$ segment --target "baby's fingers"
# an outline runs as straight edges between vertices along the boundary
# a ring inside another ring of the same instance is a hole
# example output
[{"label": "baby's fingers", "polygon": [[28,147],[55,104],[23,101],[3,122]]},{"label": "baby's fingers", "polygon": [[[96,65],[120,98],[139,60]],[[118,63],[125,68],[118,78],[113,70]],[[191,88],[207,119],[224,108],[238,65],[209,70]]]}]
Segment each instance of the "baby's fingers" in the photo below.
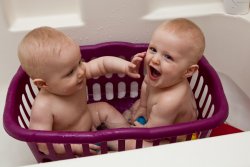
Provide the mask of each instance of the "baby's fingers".
[{"label": "baby's fingers", "polygon": [[140,52],[142,53],[138,53],[133,57],[137,57],[144,58],[144,57],[146,54],[146,52]]},{"label": "baby's fingers", "polygon": [[143,58],[141,57],[135,57],[134,59],[133,57],[132,63],[136,64],[140,64],[138,63],[142,62]]},{"label": "baby's fingers", "polygon": [[128,68],[129,71],[134,73],[138,73],[138,70],[140,66],[140,63],[141,61],[137,59],[138,60],[133,60],[133,61],[129,63]]},{"label": "baby's fingers", "polygon": [[101,149],[101,147],[97,144],[89,144],[90,152],[92,154],[98,154],[98,153]]},{"label": "baby's fingers", "polygon": [[131,73],[127,75],[131,76],[129,77],[136,78],[140,78],[140,74],[136,73]]},{"label": "baby's fingers", "polygon": [[128,64],[128,66],[129,68],[134,69],[137,67],[136,64],[135,64],[131,62]]},{"label": "baby's fingers", "polygon": [[136,61],[140,60],[141,62],[146,54],[146,52],[141,52],[143,53],[138,53],[132,57],[131,62],[135,62],[133,61],[138,60]]}]

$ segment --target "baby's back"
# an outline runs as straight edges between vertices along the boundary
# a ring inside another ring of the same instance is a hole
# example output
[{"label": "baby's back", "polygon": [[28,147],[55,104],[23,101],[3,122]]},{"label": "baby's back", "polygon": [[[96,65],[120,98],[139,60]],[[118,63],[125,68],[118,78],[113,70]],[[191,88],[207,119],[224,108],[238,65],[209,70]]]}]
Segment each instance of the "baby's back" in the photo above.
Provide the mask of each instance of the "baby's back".
[{"label": "baby's back", "polygon": [[176,96],[180,99],[176,99],[176,111],[178,114],[176,117],[174,124],[179,123],[187,122],[196,120],[197,118],[197,108],[195,99],[192,91],[190,86],[188,82],[185,82],[180,89],[175,92],[178,92],[179,90],[179,96]]}]

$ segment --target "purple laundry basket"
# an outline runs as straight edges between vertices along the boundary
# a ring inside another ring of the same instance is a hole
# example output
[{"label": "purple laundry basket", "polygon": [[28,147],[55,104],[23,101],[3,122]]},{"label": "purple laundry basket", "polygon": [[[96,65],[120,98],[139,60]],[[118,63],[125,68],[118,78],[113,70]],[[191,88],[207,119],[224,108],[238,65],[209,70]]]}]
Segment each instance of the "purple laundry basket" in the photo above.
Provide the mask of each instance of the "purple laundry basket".
[{"label": "purple laundry basket", "polygon": [[[199,71],[190,80],[190,84],[194,93],[198,109],[198,120],[190,122],[167,126],[151,128],[129,128],[109,129],[92,132],[52,131],[41,131],[28,129],[31,107],[33,101],[38,90],[31,84],[30,79],[20,67],[11,82],[8,90],[4,112],[3,121],[6,132],[15,139],[26,142],[30,148],[38,162],[43,162],[59,160],[63,159],[74,158],[75,156],[72,152],[70,144],[74,143],[78,143],[82,144],[84,154],[81,156],[87,156],[91,155],[89,151],[89,143],[100,143],[101,147],[101,154],[108,153],[107,141],[118,141],[119,152],[125,150],[125,143],[126,139],[136,139],[136,148],[141,148],[143,139],[148,139],[152,140],[154,146],[159,145],[161,139],[169,138],[171,143],[177,142],[177,137],[185,135],[186,140],[191,140],[192,134],[196,133],[198,138],[208,137],[212,129],[218,126],[224,122],[228,115],[228,106],[219,77],[213,68],[203,56],[199,63]],[[87,80],[88,97],[89,103],[97,101],[106,101],[114,106],[121,112],[130,107],[134,101],[138,99],[140,94],[140,87],[143,77],[136,79],[116,74],[111,75],[113,76],[108,75],[93,79]],[[86,61],[105,55],[115,55],[130,60],[132,56],[139,52],[147,51],[147,44],[138,44],[122,42],[108,42],[99,44],[80,47]],[[64,143],[66,154],[56,154],[52,145],[54,143]],[[38,142],[47,143],[49,151],[48,155],[39,152],[36,143]],[[142,66],[139,73],[143,74],[143,68]]]}]

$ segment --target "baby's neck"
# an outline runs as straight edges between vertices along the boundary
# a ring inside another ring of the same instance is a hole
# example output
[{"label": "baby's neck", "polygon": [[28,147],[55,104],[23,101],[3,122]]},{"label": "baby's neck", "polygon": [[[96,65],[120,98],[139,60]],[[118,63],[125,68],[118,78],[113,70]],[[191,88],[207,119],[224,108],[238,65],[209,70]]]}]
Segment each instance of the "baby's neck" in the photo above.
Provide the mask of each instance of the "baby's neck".
[{"label": "baby's neck", "polygon": [[180,81],[170,85],[168,85],[161,87],[155,87],[151,86],[151,90],[152,89],[155,91],[168,91],[172,90],[177,89],[180,87],[187,85],[189,85],[189,83],[187,79],[184,79]]},{"label": "baby's neck", "polygon": [[62,95],[51,92],[44,89],[41,89],[39,93],[40,94],[42,94],[44,96],[52,96],[63,99],[73,99],[77,98],[81,99],[79,97],[83,96],[83,91],[80,90],[72,94],[66,95]]}]

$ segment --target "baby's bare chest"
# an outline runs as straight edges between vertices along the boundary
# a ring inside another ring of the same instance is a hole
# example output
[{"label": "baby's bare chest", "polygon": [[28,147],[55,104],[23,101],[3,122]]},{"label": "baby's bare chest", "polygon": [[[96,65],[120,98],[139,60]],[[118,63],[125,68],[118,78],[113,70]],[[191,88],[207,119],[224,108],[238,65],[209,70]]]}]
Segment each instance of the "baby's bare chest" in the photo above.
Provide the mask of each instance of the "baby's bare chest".
[{"label": "baby's bare chest", "polygon": [[183,89],[176,89],[178,90],[164,91],[159,91],[155,92],[153,91],[149,92],[149,95],[147,99],[147,113],[149,114],[154,110],[158,112],[165,113],[175,111],[175,113],[185,113],[182,115],[196,115],[194,114],[196,111],[196,105],[194,97],[191,90],[185,89],[184,90],[186,91],[183,91]]},{"label": "baby's bare chest", "polygon": [[159,105],[162,100],[162,98],[163,98],[165,97],[161,94],[163,93],[154,92],[153,91],[149,92],[149,94],[147,100],[147,110],[150,111],[151,111],[154,106]]}]

